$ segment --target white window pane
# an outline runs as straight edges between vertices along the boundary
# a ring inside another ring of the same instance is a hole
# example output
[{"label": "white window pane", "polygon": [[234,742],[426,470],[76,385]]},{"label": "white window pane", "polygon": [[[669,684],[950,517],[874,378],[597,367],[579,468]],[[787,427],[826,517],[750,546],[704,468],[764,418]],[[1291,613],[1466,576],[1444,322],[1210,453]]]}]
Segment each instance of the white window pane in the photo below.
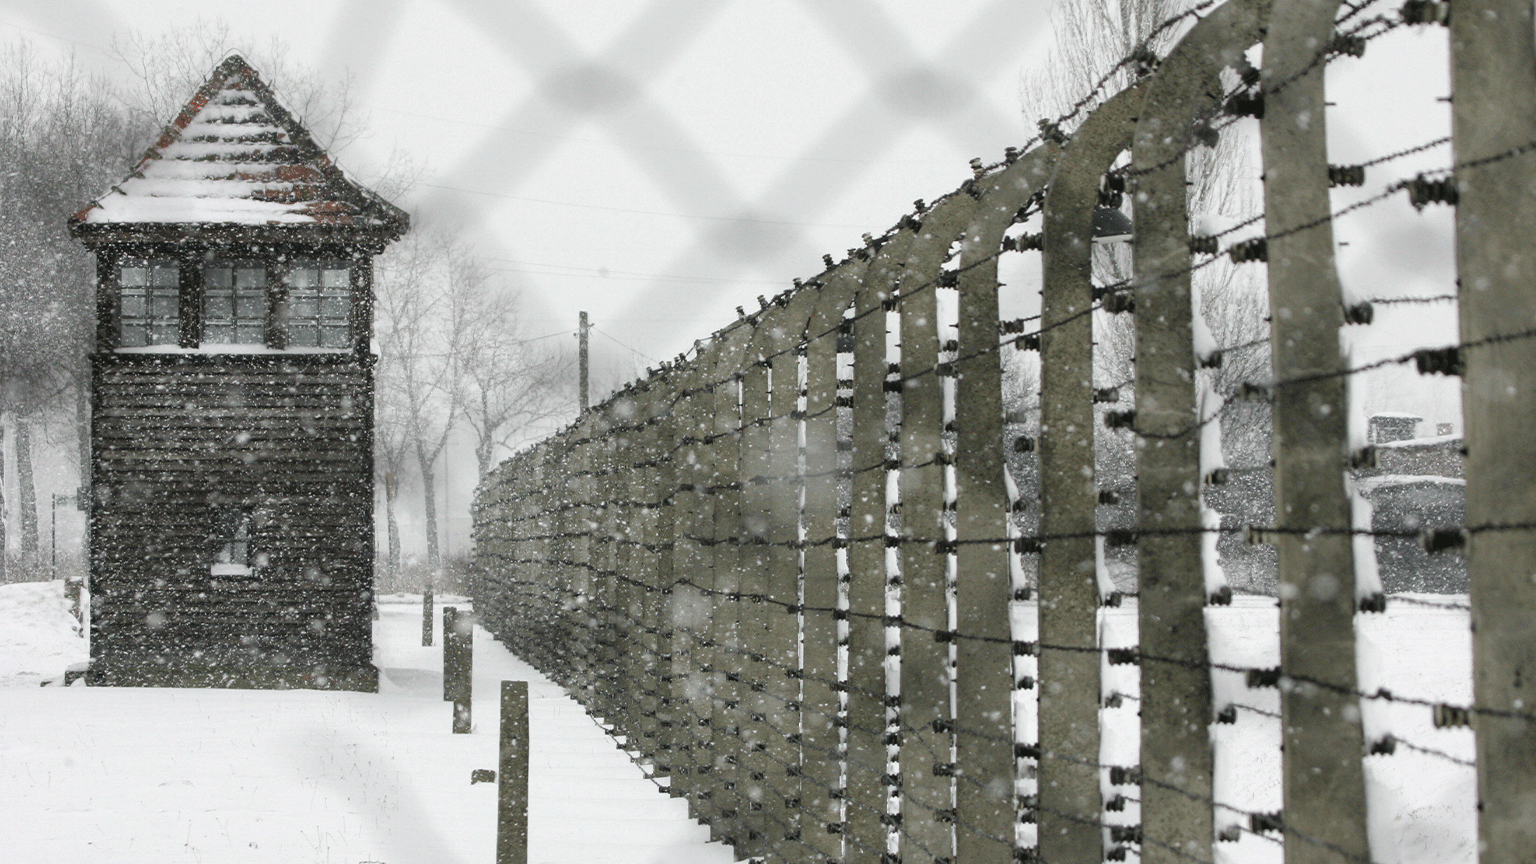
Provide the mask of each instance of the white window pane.
[{"label": "white window pane", "polygon": [[143,318],[146,311],[146,302],[143,290],[124,290],[121,300],[121,315],[126,318]]},{"label": "white window pane", "polygon": [[349,274],[349,270],[345,269],[325,269],[322,275],[322,286],[328,288],[347,287],[350,285]]},{"label": "white window pane", "polygon": [[289,327],[289,344],[298,347],[318,347],[318,325],[312,322],[291,321]]},{"label": "white window pane", "polygon": [[124,266],[120,268],[119,283],[122,287],[144,287],[148,281],[148,268],[141,266]]},{"label": "white window pane", "polygon": [[210,344],[229,344],[233,342],[233,328],[227,324],[205,325],[203,334],[202,342]]},{"label": "white window pane", "polygon": [[318,284],[317,271],[312,268],[297,267],[288,271],[286,282],[290,286],[296,288],[307,288]]},{"label": "white window pane", "polygon": [[260,345],[265,343],[264,332],[264,325],[260,322],[240,321],[237,330],[238,339],[236,340],[238,344]]},{"label": "white window pane", "polygon": [[235,270],[235,283],[237,288],[265,287],[266,282],[265,268],[260,267],[243,267]]},{"label": "white window pane", "polygon": [[205,269],[205,287],[227,289],[232,285],[232,274],[229,267],[221,265],[211,265]]},{"label": "white window pane", "polygon": [[122,326],[120,334],[120,344],[125,347],[139,347],[147,344],[147,333],[146,326],[142,323],[131,323],[125,322]]},{"label": "white window pane", "polygon": [[322,333],[323,339],[321,347],[336,348],[349,348],[348,327],[344,325],[332,325],[328,324],[322,327]]},{"label": "white window pane", "polygon": [[156,321],[150,325],[149,344],[179,344],[179,329],[176,321],[166,322]]},{"label": "white window pane", "polygon": [[153,286],[160,287],[177,287],[179,283],[179,267],[173,262],[155,262],[152,269],[151,280]]}]

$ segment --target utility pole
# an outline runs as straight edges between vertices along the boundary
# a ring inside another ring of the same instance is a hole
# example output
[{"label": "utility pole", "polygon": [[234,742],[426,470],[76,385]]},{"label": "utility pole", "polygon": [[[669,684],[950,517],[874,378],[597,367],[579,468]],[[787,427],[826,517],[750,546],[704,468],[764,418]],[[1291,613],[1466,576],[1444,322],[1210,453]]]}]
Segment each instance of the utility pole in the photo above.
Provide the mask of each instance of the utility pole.
[{"label": "utility pole", "polygon": [[582,414],[589,408],[589,360],[588,331],[590,327],[587,312],[581,310],[579,322],[579,409]]}]

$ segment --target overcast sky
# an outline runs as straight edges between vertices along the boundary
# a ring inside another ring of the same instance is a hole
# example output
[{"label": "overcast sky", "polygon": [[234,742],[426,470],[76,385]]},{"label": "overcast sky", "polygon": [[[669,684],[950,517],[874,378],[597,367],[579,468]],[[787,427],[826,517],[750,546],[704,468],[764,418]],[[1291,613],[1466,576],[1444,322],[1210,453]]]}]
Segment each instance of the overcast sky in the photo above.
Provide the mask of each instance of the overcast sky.
[{"label": "overcast sky", "polygon": [[[616,384],[734,319],[734,310],[820,271],[823,252],[839,258],[866,232],[880,234],[921,198],[931,200],[963,182],[972,156],[991,161],[1030,138],[1035,121],[1019,113],[1021,80],[1049,46],[1050,4],[1041,0],[562,0],[547,2],[492,0],[133,0],[0,0],[0,40],[30,39],[40,50],[73,51],[88,66],[121,75],[104,49],[130,28],[151,34],[201,18],[221,21],[249,42],[286,41],[292,61],[338,76],[350,70],[371,134],[338,155],[343,167],[364,176],[399,149],[427,168],[410,206],[472,238],[499,275],[526,293],[528,335],[568,339],[580,309],[592,313],[596,381]],[[1342,59],[1329,66],[1331,162],[1352,163],[1449,134],[1444,28],[1405,28],[1371,43],[1364,60]],[[1414,212],[1400,195],[1336,225],[1345,289],[1355,297],[1445,294],[1454,290],[1450,208]],[[1376,325],[1349,333],[1357,361],[1455,340],[1454,305],[1378,307]],[[1456,382],[1394,369],[1373,376],[1359,400],[1365,410],[1405,410],[1460,427]],[[1336,204],[1422,170],[1450,164],[1448,146],[1370,170],[1364,192],[1337,191]],[[1015,261],[1003,274],[1013,315],[1030,306],[1037,266]]]}]

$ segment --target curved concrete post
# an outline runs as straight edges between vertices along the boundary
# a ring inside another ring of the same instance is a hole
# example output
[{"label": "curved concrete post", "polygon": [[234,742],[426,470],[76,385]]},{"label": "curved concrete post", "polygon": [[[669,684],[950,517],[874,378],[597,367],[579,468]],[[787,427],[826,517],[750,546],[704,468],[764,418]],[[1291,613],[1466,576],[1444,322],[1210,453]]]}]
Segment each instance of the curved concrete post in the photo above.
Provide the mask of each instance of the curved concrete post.
[{"label": "curved concrete post", "polygon": [[959,823],[968,827],[957,832],[958,860],[980,864],[1007,864],[1013,860],[1013,848],[1003,848],[993,837],[1014,845],[1017,814],[1012,693],[1014,686],[1010,606],[1013,590],[1007,538],[1011,507],[1005,479],[997,266],[1003,235],[1021,206],[1044,186],[1058,151],[1051,145],[1030,152],[1002,171],[975,181],[972,191],[979,199],[976,214],[962,237],[959,284],[959,327],[956,394],[957,603],[959,632],[968,636],[957,641],[956,744],[960,777],[956,797]]},{"label": "curved concrete post", "polygon": [[[1043,207],[1043,263],[1041,321],[1040,533],[1049,539],[1042,544],[1039,573],[1039,643],[1081,650],[1039,649],[1039,852],[1043,860],[1097,860],[1103,853],[1099,715],[1101,695],[1097,616],[1101,601],[1096,575],[1097,485],[1094,468],[1092,220],[1101,178],[1121,152],[1129,148],[1145,87],[1139,83],[1109,99],[1084,120],[1057,161]],[[1073,687],[1052,686],[1069,680]]]},{"label": "curved concrete post", "polygon": [[747,829],[737,836],[736,853],[743,858],[764,855],[775,833],[774,822],[783,820],[782,799],[768,791],[766,780],[770,765],[766,749],[774,736],[768,726],[767,684],[776,676],[767,660],[766,637],[776,611],[764,603],[745,599],[768,593],[769,546],[761,545],[767,534],[768,488],[751,480],[767,474],[768,429],[765,424],[771,413],[767,358],[775,347],[772,335],[783,310],[772,306],[751,315],[752,335],[738,370],[741,392],[740,432],[737,436],[737,465],[731,476],[739,487],[739,531],[729,549],[734,552],[737,586],[743,600],[736,602],[738,628],[729,666],[739,695],[734,717],[740,740],[738,792],[740,799],[739,819]]},{"label": "curved concrete post", "polygon": [[783,814],[769,820],[769,863],[780,864],[803,859],[800,779],[803,762],[799,745],[800,715],[789,707],[800,698],[800,682],[785,673],[800,667],[799,617],[786,609],[800,602],[800,557],[794,545],[799,538],[801,489],[798,481],[801,422],[796,414],[800,390],[800,346],[804,344],[807,325],[820,296],[816,290],[802,287],[787,299],[781,313],[764,324],[769,336],[771,386],[764,472],[769,479],[765,488],[766,594],[769,601],[762,605],[769,615],[763,646],[755,650],[767,657],[763,712],[767,719],[766,769],[771,787],[765,793],[778,799],[774,804]]},{"label": "curved concrete post", "polygon": [[886,853],[888,783],[886,737],[886,640],[884,624],[888,578],[885,541],[887,508],[886,423],[887,328],[884,302],[893,297],[913,234],[905,228],[878,246],[854,303],[853,342],[852,468],[848,552],[849,582],[848,658],[847,811],[846,864],[880,864]]},{"label": "curved concrete post", "polygon": [[[1298,531],[1278,536],[1281,664],[1285,672],[1356,688],[1354,615],[1355,600],[1350,503],[1344,481],[1349,446],[1347,382],[1339,346],[1343,302],[1334,260],[1329,195],[1324,65],[1314,65],[1318,48],[1330,41],[1340,0],[1280,0],[1272,12],[1263,63],[1266,111],[1261,125],[1268,241],[1268,280],[1275,379],[1312,378],[1276,390],[1273,412],[1274,492],[1278,527]],[[1369,857],[1362,758],[1365,751],[1358,702],[1354,695],[1304,686],[1281,691],[1284,826],[1291,834],[1285,849],[1288,863],[1335,861],[1340,853]],[[1318,526],[1335,533],[1305,533]],[[1315,227],[1280,236],[1308,223]]]},{"label": "curved concrete post", "polygon": [[[920,219],[898,284],[902,383],[900,459],[902,617],[907,624],[939,631],[950,630],[947,588],[947,557],[939,543],[947,539],[944,520],[945,467],[936,457],[943,454],[943,379],[937,373],[939,347],[937,283],[949,246],[961,235],[975,213],[976,199],[958,192],[935,203]],[[953,778],[934,770],[935,763],[949,763],[954,736],[942,726],[951,723],[949,646],[916,629],[903,629],[901,636],[901,747],[902,833],[899,852],[902,860],[926,864],[954,854],[953,824],[940,817],[953,807]]]},{"label": "curved concrete post", "polygon": [[1136,428],[1142,438],[1138,451],[1139,646],[1145,658],[1141,667],[1143,864],[1161,864],[1194,857],[1210,861],[1213,838],[1210,676],[1204,619],[1205,593],[1202,574],[1198,412],[1195,388],[1198,363],[1193,349],[1190,260],[1184,153],[1194,145],[1193,124],[1198,115],[1215,109],[1221,89],[1213,85],[1221,68],[1237,59],[1263,32],[1269,0],[1229,0],[1197,24],[1170,53],[1149,85],[1132,146],[1137,223],[1134,241],[1136,296]]},{"label": "curved concrete post", "polygon": [[802,748],[805,758],[801,788],[802,840],[825,860],[842,860],[844,835],[830,831],[828,826],[843,824],[843,787],[838,720],[838,623],[831,611],[838,607],[839,585],[836,545],[838,504],[836,407],[838,326],[857,293],[869,260],[854,256],[819,278],[816,307],[807,326],[805,450],[805,533],[803,603],[807,610],[803,616]]},{"label": "curved concrete post", "polygon": [[[1468,525],[1532,525],[1536,519],[1536,362],[1536,270],[1536,152],[1474,166],[1467,163],[1530,146],[1536,139],[1536,66],[1531,3],[1514,0],[1457,0],[1450,24],[1453,92],[1453,146],[1459,202],[1455,219],[1461,342],[1479,347],[1462,348]],[[1536,845],[1536,724],[1529,719],[1536,710],[1536,643],[1529,631],[1536,609],[1536,533],[1528,529],[1473,531],[1469,541],[1473,636],[1474,703],[1479,707],[1523,716],[1476,715],[1480,858],[1486,862],[1529,860]],[[1510,333],[1524,336],[1491,345],[1485,340]]]}]

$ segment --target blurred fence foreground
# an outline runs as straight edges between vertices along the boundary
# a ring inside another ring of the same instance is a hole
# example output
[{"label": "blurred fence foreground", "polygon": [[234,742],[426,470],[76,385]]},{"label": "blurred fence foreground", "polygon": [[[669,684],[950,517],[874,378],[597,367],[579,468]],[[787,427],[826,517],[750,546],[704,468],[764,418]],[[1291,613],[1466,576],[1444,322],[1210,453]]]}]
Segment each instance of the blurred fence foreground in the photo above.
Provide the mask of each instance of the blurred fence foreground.
[{"label": "blurred fence foreground", "polygon": [[[1363,691],[1356,675],[1355,619],[1386,608],[1373,567],[1356,567],[1357,538],[1400,533],[1435,551],[1464,546],[1471,573],[1476,698],[1470,706],[1420,704],[1436,723],[1476,729],[1482,860],[1524,860],[1536,846],[1536,646],[1524,630],[1535,615],[1536,438],[1536,72],[1530,4],[1504,0],[1412,1],[1392,16],[1352,21],[1364,8],[1288,0],[1209,3],[1166,58],[1139,49],[1120,63],[1141,73],[1126,91],[1087,93],[1078,108],[941,200],[923,205],[865,244],[585,413],[572,426],[505,462],[476,493],[477,611],[488,629],[608,721],[738,854],[791,862],[1070,862],[1118,860],[1213,862],[1215,843],[1272,834],[1290,862],[1372,861],[1362,758],[1393,749],[1363,734],[1361,707],[1392,694]],[[1465,393],[1467,524],[1458,530],[1375,532],[1352,500],[1347,470],[1375,459],[1347,428],[1349,367],[1339,351],[1339,329],[1371,314],[1344,302],[1334,265],[1329,186],[1361,183],[1367,167],[1327,164],[1324,68],[1395,26],[1449,23],[1454,86],[1454,167],[1387,186],[1364,204],[1456,205],[1461,344],[1398,357],[1425,373],[1462,375]],[[1222,353],[1192,312],[1191,275],[1220,256],[1268,269],[1275,378],[1242,385],[1241,396],[1274,402],[1275,525],[1247,526],[1249,540],[1279,547],[1281,666],[1254,669],[1212,662],[1204,610],[1232,601],[1215,561],[1216,522],[1201,493],[1227,477],[1213,432],[1223,409],[1208,380]],[[1251,813],[1215,797],[1211,724],[1234,721],[1211,694],[1214,672],[1241,674],[1249,688],[1280,687],[1284,811]],[[1266,181],[1264,237],[1192,236],[1186,211],[1186,155],[1238,121],[1259,123]],[[1116,502],[1094,482],[1094,429],[1099,422],[1137,435],[1136,529],[1099,531],[1095,508]],[[1123,664],[1140,667],[1140,765],[1101,764],[1101,674]],[[1092,388],[1094,310],[1135,316],[1135,409],[1105,410],[1116,399]],[[1103,571],[1105,546],[1137,548],[1139,646],[1105,648],[1099,610],[1122,601]],[[1095,207],[1133,208],[1134,277],[1095,287],[1090,267]],[[999,321],[997,259],[1037,251],[1044,256],[1041,316]],[[1039,438],[1003,411],[1001,351],[1040,351]],[[1011,453],[1038,460],[1039,496],[1026,501],[1006,462]],[[1029,634],[1014,611],[1038,603],[1038,630]],[[1263,40],[1263,69],[1250,66],[1243,52]]]}]

